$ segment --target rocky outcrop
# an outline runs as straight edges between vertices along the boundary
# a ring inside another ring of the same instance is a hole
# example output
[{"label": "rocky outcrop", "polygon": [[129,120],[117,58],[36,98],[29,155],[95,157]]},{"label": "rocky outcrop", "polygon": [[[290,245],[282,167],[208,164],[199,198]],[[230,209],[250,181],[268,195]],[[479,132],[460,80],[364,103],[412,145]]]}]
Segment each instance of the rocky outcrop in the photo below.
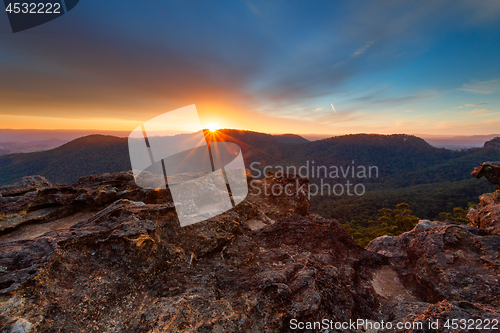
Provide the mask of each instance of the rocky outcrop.
[{"label": "rocky outcrop", "polygon": [[52,185],[47,179],[42,176],[27,176],[12,184],[0,187],[0,197],[5,196],[18,196],[26,193],[27,192],[34,191],[41,188],[52,187]]},{"label": "rocky outcrop", "polygon": [[472,226],[482,229],[490,233],[495,234],[500,236],[500,162],[487,162],[478,167],[477,166],[471,174],[477,178],[485,177],[490,182],[499,188],[496,192],[483,194],[479,197],[480,203],[475,208],[470,210],[467,216],[471,222]]},{"label": "rocky outcrop", "polygon": [[[500,320],[500,255],[500,235],[498,227],[500,225],[499,196],[498,191],[480,196],[481,203],[469,211],[468,217],[472,225],[449,222],[420,221],[414,229],[398,236],[388,236],[380,237],[370,242],[366,249],[385,256],[390,262],[391,267],[402,279],[403,284],[423,302],[417,303],[410,303],[415,310],[402,313],[396,310],[393,312],[399,321],[417,322],[422,323],[423,330],[406,330],[419,332],[432,331],[431,325],[438,325],[440,332],[464,332],[474,330],[476,322],[487,320]],[[475,169],[472,175],[477,178],[485,177],[491,182],[498,186],[500,164],[488,162]],[[465,329],[461,326],[452,326],[452,319],[464,319],[467,324]],[[395,308],[402,307],[400,302]]]},{"label": "rocky outcrop", "polygon": [[500,188],[500,162],[486,162],[481,165],[482,166],[476,167],[475,167],[473,172],[471,174],[474,178],[480,179],[481,177],[485,177],[489,182]]},{"label": "rocky outcrop", "polygon": [[391,258],[391,262],[406,279],[409,284],[415,288],[415,292],[423,300],[429,303],[434,303],[445,300],[452,301],[466,300],[470,302],[486,304],[496,307],[500,306],[500,300],[497,296],[500,292],[500,258],[498,250],[500,246],[500,237],[470,226],[456,223],[448,223],[432,222],[423,220],[413,230],[398,236],[391,236],[379,237],[368,244],[367,249]]},{"label": "rocky outcrop", "polygon": [[40,176],[25,177],[19,182],[12,185],[0,187],[0,234],[18,228],[23,225],[47,223],[79,213],[94,213],[119,199],[127,199],[137,201],[146,201],[151,203],[164,202],[170,198],[170,194],[166,191],[163,192],[138,188],[135,184],[132,172],[121,172],[113,174],[106,174],[84,177],[78,180],[74,185],[58,184],[54,186],[44,178]]},{"label": "rocky outcrop", "polygon": [[[36,211],[48,206],[61,210],[69,217],[80,209],[103,208],[59,230],[55,229],[33,238],[29,234],[13,237],[20,229],[14,229],[0,237],[0,292],[4,294],[1,305],[0,326],[5,331],[41,331],[146,332],[153,331],[176,332],[182,331],[265,332],[287,331],[291,318],[302,320],[320,320],[325,317],[343,321],[362,316],[376,317],[380,296],[372,292],[372,270],[384,260],[383,256],[364,250],[356,244],[337,221],[310,214],[306,187],[294,190],[290,185],[288,196],[277,198],[267,194],[251,195],[234,209],[217,217],[184,228],[180,227],[168,191],[145,191],[134,187],[129,173],[85,177],[70,187],[51,187],[28,192],[2,207],[14,214],[15,208]],[[298,180],[292,175],[268,180],[274,184],[295,184]],[[54,222],[48,216],[36,225]],[[258,184],[262,190],[270,184],[266,181]],[[308,180],[300,178],[299,185],[307,184]],[[254,221],[252,229],[247,221]]]},{"label": "rocky outcrop", "polygon": [[[309,212],[308,179],[294,175],[270,175],[262,181],[249,180],[249,196],[235,208],[219,216],[181,228],[168,190],[143,190],[136,186],[130,172],[86,177],[71,186],[41,183],[20,194],[3,196],[0,209],[5,227],[0,241],[0,332],[263,332],[320,331],[314,328],[293,330],[292,322],[321,322],[326,318],[333,324],[362,319],[371,322],[429,321],[462,315],[467,318],[498,317],[500,282],[499,237],[470,226],[422,221],[410,232],[394,237],[382,237],[372,241],[366,249],[359,247],[336,220],[326,219]],[[321,332],[339,332],[369,331],[368,323],[355,328],[335,329],[334,325]],[[27,215],[37,213],[44,217],[23,222],[10,222],[23,214]],[[182,181],[196,175],[183,175]],[[403,329],[389,331],[412,331]]]},{"label": "rocky outcrop", "polygon": [[300,175],[285,173],[278,173],[268,172],[267,176],[262,180],[257,180],[249,179],[250,200],[254,202],[259,202],[262,211],[271,218],[278,218],[283,216],[283,214],[291,214],[308,215],[310,212],[310,201],[308,191],[309,179]]},{"label": "rocky outcrop", "polygon": [[[456,223],[445,223],[422,220],[412,231],[396,236],[388,236],[380,237],[370,242],[366,249],[389,258],[391,268],[398,274],[406,288],[418,298],[420,302],[411,301],[392,303],[393,324],[398,322],[421,323],[423,329],[402,329],[397,332],[469,332],[452,326],[446,327],[446,322],[450,326],[453,319],[465,319],[469,325],[471,320],[500,320],[500,301],[498,297],[500,290],[500,258],[499,254],[500,238],[477,228]],[[431,329],[432,325],[438,325],[439,329]]]},{"label": "rocky outcrop", "polygon": [[470,221],[471,221],[471,225],[477,228],[482,229],[492,234],[500,236],[500,191],[495,191],[497,192],[484,194],[480,198],[480,203],[473,209],[471,208],[467,216]]}]

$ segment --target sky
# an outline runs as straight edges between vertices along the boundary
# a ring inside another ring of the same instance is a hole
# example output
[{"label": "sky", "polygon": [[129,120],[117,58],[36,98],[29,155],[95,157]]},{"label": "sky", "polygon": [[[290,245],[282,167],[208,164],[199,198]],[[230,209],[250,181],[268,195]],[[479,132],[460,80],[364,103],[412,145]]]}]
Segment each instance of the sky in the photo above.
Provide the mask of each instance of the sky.
[{"label": "sky", "polygon": [[[374,133],[389,134],[398,133],[436,135],[475,135],[500,133],[500,0],[468,1],[461,0],[405,1],[178,1],[136,0],[109,1],[82,0],[72,11],[46,24],[15,34],[11,31],[6,13],[0,15],[0,128],[21,129],[87,129],[131,131],[142,123],[166,112],[195,103],[203,126],[213,122],[224,128],[235,128],[271,133],[323,134]],[[180,131],[190,130],[188,125]]]}]

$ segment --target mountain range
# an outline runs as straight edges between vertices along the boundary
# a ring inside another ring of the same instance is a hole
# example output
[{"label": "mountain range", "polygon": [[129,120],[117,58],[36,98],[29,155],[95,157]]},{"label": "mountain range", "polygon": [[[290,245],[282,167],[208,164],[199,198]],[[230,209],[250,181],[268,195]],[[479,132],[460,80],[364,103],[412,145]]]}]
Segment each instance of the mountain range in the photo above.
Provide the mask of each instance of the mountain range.
[{"label": "mountain range", "polygon": [[[327,217],[336,218],[343,223],[366,224],[369,219],[376,218],[380,208],[394,206],[401,202],[409,203],[419,218],[434,218],[441,212],[451,211],[455,207],[463,207],[476,201],[479,195],[493,189],[487,182],[472,179],[470,172],[474,166],[489,160],[500,160],[500,151],[495,145],[458,151],[434,147],[422,139],[414,136],[402,134],[391,135],[360,134],[340,136],[314,141],[309,141],[297,135],[283,135],[277,136],[258,132],[224,129],[217,132],[217,140],[237,143],[241,147],[247,168],[256,176],[267,166],[295,166],[295,170],[307,165],[309,173],[315,167],[321,166],[329,170],[333,168],[348,168],[372,167],[378,172],[370,177],[360,178],[350,173],[344,177],[332,178],[325,174],[309,176],[312,184],[321,185],[327,183],[340,189],[349,180],[353,185],[361,183],[364,190],[363,195],[334,194],[313,196],[311,210]],[[75,183],[81,176],[131,170],[127,139],[106,135],[90,135],[69,142],[59,147],[47,151],[0,155],[0,185],[8,184],[28,175],[41,175],[55,183]]]}]

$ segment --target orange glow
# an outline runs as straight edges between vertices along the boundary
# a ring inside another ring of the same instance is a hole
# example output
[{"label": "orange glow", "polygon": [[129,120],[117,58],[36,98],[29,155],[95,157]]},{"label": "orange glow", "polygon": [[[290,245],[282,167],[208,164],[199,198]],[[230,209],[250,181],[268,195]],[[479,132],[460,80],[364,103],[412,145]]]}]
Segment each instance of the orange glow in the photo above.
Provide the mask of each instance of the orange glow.
[{"label": "orange glow", "polygon": [[207,125],[207,129],[211,131],[212,132],[214,132],[218,130],[219,128],[220,130],[220,126],[215,123],[210,123]]},{"label": "orange glow", "polygon": [[[196,99],[180,100],[170,105],[163,103],[144,105],[143,109],[137,105],[107,108],[96,105],[83,105],[64,104],[60,105],[42,104],[36,108],[29,105],[9,105],[9,114],[0,114],[0,128],[9,129],[79,130],[118,131],[130,132],[142,123],[165,112],[191,104],[196,104],[202,128],[209,129],[210,124],[216,124],[216,130],[221,128],[247,130],[272,134],[291,133],[302,135],[313,134],[325,134],[325,136],[341,135],[351,133],[374,133],[385,134],[402,133],[424,135],[439,133],[443,135],[455,135],[459,132],[463,135],[472,135],[497,132],[500,125],[500,119],[474,119],[474,123],[460,117],[438,121],[424,117],[414,117],[410,112],[392,116],[361,114],[350,120],[348,114],[343,116],[334,114],[329,118],[310,119],[288,118],[271,113],[253,110],[253,105],[242,107],[230,99],[226,101],[219,99]],[[175,134],[191,132],[193,127],[178,126]],[[68,108],[73,111],[68,113]]]}]

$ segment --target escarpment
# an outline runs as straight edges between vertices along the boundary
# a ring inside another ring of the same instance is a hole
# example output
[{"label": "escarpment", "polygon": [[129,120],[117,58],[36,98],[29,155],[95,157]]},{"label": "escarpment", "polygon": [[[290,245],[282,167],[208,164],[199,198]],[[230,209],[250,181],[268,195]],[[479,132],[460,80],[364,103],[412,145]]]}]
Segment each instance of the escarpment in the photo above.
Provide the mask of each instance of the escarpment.
[{"label": "escarpment", "polygon": [[[249,180],[249,194],[243,202],[228,212],[196,224],[180,227],[169,190],[144,190],[136,186],[130,172],[83,177],[73,185],[53,184],[41,177],[29,177],[17,184],[0,188],[0,331],[11,332],[294,332],[291,322],[321,322],[324,318],[333,323],[359,319],[390,322],[418,321],[424,323],[437,318],[443,321],[454,316],[500,318],[498,295],[500,291],[500,236],[487,226],[482,214],[470,225],[422,221],[412,231],[398,236],[376,238],[364,249],[356,244],[338,221],[310,213],[306,178],[290,174],[268,177],[262,181]],[[265,191],[272,186],[283,187],[283,191],[273,191]],[[333,325],[326,332],[359,330],[336,330]],[[319,331],[313,327],[302,331]],[[194,175],[183,175],[183,181]],[[391,331],[412,331],[395,328]]]}]

